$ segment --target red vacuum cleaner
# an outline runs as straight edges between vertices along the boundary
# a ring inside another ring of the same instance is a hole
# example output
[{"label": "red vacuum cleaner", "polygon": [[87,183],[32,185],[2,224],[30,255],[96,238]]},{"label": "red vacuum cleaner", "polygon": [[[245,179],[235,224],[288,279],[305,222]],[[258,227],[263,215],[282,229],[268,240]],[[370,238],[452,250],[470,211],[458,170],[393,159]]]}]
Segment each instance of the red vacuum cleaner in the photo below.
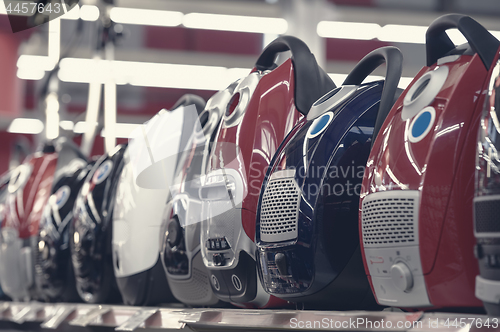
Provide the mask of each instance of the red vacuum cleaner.
[{"label": "red vacuum cleaner", "polygon": [[16,301],[34,299],[39,298],[34,278],[34,269],[35,255],[39,243],[39,226],[44,209],[50,197],[58,189],[57,184],[59,180],[75,169],[82,168],[87,165],[86,159],[73,143],[64,138],[61,138],[44,144],[41,150],[27,157],[24,163],[13,171],[8,186],[8,195],[6,203],[6,218],[1,230],[2,245],[0,251],[0,277],[2,288],[7,295]]},{"label": "red vacuum cleaner", "polygon": [[[407,308],[440,308],[481,307],[481,303],[474,295],[474,283],[478,270],[473,251],[475,241],[472,229],[472,201],[474,190],[474,157],[476,152],[477,132],[490,70],[500,42],[477,22],[466,15],[450,14],[436,19],[426,31],[426,48],[427,62],[393,107],[374,143],[364,175],[360,200],[360,234],[366,272],[379,304]],[[445,32],[456,27],[466,38],[468,43],[456,47]]]},{"label": "red vacuum cleaner", "polygon": [[[306,45],[296,37],[285,36],[275,40],[265,49],[257,61],[254,70],[236,86],[226,110],[213,148],[206,178],[201,190],[203,205],[201,232],[201,251],[204,262],[209,270],[211,286],[215,294],[222,300],[239,304],[248,307],[268,307],[281,306],[287,303],[266,293],[258,280],[255,258],[255,225],[257,205],[260,191],[266,171],[274,154],[286,135],[309,110],[317,99],[336,86],[318,65],[314,57]],[[292,56],[280,65],[275,64],[276,56],[283,51],[291,51]]]}]

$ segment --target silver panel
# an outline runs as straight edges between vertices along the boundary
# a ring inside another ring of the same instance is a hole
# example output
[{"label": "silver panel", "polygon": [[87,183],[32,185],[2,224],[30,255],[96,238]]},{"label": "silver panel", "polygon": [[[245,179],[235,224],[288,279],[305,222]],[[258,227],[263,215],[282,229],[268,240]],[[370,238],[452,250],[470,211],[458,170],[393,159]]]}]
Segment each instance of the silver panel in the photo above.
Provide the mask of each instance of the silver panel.
[{"label": "silver panel", "polygon": [[300,190],[296,183],[293,175],[293,171],[288,170],[274,173],[267,185],[265,189],[261,205],[260,220],[260,232],[261,240],[267,242],[277,242],[289,240],[297,238],[298,232],[297,228],[300,197]]},{"label": "silver panel", "polygon": [[418,245],[418,220],[419,192],[407,190],[393,190],[393,191],[374,193],[365,197],[362,204],[362,229],[363,245],[366,247],[388,247],[413,246]]}]

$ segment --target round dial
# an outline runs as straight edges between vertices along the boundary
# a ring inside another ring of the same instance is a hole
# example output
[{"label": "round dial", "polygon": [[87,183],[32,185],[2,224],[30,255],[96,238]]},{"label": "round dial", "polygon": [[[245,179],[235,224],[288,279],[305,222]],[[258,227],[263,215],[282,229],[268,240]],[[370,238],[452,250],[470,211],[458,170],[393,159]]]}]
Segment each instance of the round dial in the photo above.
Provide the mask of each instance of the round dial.
[{"label": "round dial", "polygon": [[396,287],[402,291],[406,292],[412,289],[413,285],[413,277],[412,273],[406,264],[402,262],[399,262],[391,266],[391,277]]}]

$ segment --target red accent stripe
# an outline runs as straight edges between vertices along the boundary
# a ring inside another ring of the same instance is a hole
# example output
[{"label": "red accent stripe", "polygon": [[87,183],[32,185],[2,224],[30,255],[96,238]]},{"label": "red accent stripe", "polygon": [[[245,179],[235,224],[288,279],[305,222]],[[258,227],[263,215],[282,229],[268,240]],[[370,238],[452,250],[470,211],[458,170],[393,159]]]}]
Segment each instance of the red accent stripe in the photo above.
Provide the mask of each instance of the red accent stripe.
[{"label": "red accent stripe", "polygon": [[378,48],[391,45],[392,44],[376,40],[358,40],[338,39],[328,38],[326,41],[326,55],[328,60],[352,61],[356,62],[362,59],[366,55],[370,52]]},{"label": "red accent stripe", "polygon": [[246,54],[259,55],[262,49],[262,34],[225,31],[191,29],[180,27],[153,27],[149,26],[145,28],[145,43],[143,47],[159,49],[178,50],[202,52],[236,54]]}]

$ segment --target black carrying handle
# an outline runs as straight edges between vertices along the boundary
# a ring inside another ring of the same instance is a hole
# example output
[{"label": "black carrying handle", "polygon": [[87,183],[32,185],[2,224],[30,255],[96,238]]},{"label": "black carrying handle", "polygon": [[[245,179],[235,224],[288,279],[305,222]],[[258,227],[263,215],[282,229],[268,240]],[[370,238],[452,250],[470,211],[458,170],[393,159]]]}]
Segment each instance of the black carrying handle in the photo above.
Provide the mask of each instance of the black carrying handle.
[{"label": "black carrying handle", "polygon": [[382,125],[390,111],[394,103],[394,99],[398,88],[397,88],[402,74],[403,60],[403,56],[401,52],[397,47],[389,46],[377,49],[371,52],[362,59],[357,64],[344,81],[343,85],[358,85],[362,83],[364,79],[378,67],[386,62],[386,71],[385,80],[373,133],[372,138],[373,143]]},{"label": "black carrying handle", "polygon": [[430,66],[437,62],[438,59],[444,56],[449,52],[456,48],[455,44],[451,40],[445,31],[449,29],[456,28],[460,31],[467,40],[472,49],[477,53],[485,66],[487,70],[489,70],[495,57],[497,51],[500,45],[500,42],[480,24],[469,16],[458,14],[448,14],[440,17],[433,21],[427,30],[426,35],[426,48],[427,66]]},{"label": "black carrying handle", "polygon": [[276,39],[267,46],[261,54],[254,66],[261,71],[273,69],[276,58],[279,52],[291,51],[292,55],[291,59],[294,66],[295,92],[295,106],[300,113],[307,115],[314,102],[326,93],[337,87],[329,76],[319,67],[315,58],[305,43],[296,37],[290,36],[283,36]]}]

